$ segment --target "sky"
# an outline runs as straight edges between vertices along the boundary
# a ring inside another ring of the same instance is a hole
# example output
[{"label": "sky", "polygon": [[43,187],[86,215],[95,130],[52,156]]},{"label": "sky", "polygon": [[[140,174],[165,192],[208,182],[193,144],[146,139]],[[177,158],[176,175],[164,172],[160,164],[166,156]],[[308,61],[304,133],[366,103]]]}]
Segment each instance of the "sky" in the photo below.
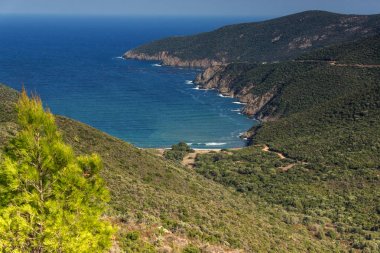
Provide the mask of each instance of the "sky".
[{"label": "sky", "polygon": [[380,13],[380,0],[189,0],[83,0],[0,0],[0,14],[52,14],[75,15],[114,15],[137,16],[231,16],[274,17],[298,12],[308,10],[324,10],[341,13],[354,14],[373,14]]}]

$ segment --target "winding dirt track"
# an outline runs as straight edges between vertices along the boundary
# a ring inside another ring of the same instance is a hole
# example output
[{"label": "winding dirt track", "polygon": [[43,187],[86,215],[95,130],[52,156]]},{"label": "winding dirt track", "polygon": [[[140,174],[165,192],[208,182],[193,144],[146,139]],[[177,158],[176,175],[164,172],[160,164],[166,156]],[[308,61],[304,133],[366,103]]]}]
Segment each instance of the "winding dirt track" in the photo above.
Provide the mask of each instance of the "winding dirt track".
[{"label": "winding dirt track", "polygon": [[[193,153],[190,153],[185,156],[181,163],[184,166],[188,168],[193,169],[195,166],[195,162],[197,155],[203,154],[207,154],[213,152],[222,152],[221,149],[195,149]],[[274,151],[270,149],[268,145],[261,145],[258,147],[262,147],[261,151],[265,152],[269,152],[275,154],[282,160],[287,158],[283,153]],[[301,163],[306,164],[303,162],[294,162],[280,168],[281,170],[285,172],[291,169],[296,165]],[[165,149],[153,149],[155,150],[155,154],[159,156],[163,156]],[[240,148],[233,148],[229,150],[238,150],[242,148]],[[226,151],[222,151],[231,154],[233,153]]]},{"label": "winding dirt track", "polygon": [[198,154],[206,154],[212,152],[219,152],[222,150],[218,149],[197,149],[192,153],[190,153],[185,156],[181,163],[185,166],[189,168],[194,168],[195,166],[195,160]]},{"label": "winding dirt track", "polygon": [[332,66],[341,67],[350,67],[367,68],[380,68],[380,65],[376,65],[362,64],[342,64],[338,63],[335,61],[331,61],[328,63]]},{"label": "winding dirt track", "polygon": [[[286,159],[287,157],[282,153],[270,150],[269,146],[265,145],[262,147],[262,151],[265,152],[271,152],[276,154],[281,159]],[[307,164],[304,162],[296,162],[289,164],[280,168],[283,172],[285,172],[293,168],[295,165],[300,164]]]},{"label": "winding dirt track", "polygon": [[264,145],[262,149],[263,152],[271,152],[276,154],[281,159],[286,159],[286,156],[283,154],[282,153],[270,150],[269,146],[265,145]]},{"label": "winding dirt track", "polygon": [[332,66],[341,67],[350,67],[367,68],[380,68],[380,65],[376,64],[349,64],[339,63],[336,61],[332,61],[314,60],[296,60],[296,62],[306,63],[309,62],[309,63],[312,62],[327,63]]}]

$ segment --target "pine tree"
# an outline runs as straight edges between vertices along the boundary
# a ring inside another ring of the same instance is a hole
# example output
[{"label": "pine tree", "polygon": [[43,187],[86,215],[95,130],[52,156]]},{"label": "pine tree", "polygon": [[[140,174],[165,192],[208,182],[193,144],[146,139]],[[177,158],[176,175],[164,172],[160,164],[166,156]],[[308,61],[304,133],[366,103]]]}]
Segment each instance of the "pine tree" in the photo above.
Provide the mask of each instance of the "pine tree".
[{"label": "pine tree", "polygon": [[100,156],[94,154],[90,156],[75,156],[71,147],[63,142],[62,136],[56,126],[54,117],[50,112],[45,111],[39,98],[29,98],[24,90],[17,105],[18,117],[20,129],[17,135],[4,150],[0,165],[0,252],[103,252],[109,248],[113,229],[110,224],[101,218],[109,200],[109,193],[102,179],[98,174],[102,167]]}]

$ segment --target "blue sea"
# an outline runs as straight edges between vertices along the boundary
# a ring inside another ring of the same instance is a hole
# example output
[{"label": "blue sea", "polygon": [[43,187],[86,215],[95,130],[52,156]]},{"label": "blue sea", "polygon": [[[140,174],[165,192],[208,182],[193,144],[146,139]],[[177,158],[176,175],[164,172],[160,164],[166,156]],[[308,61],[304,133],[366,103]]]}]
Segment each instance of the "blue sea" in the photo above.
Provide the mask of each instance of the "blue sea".
[{"label": "blue sea", "polygon": [[140,147],[168,147],[180,141],[190,142],[193,148],[224,148],[239,147],[246,144],[239,137],[239,133],[246,131],[257,122],[238,113],[240,106],[234,99],[220,97],[216,91],[198,90],[191,82],[201,70],[161,66],[156,62],[125,60],[120,57],[124,52],[141,44],[172,35],[187,35],[212,30],[224,25],[255,20],[247,18],[199,18],[125,17],[65,16],[5,16],[0,16],[0,82],[19,90],[24,85],[29,92],[34,92],[41,97],[45,105],[54,113],[76,119]]}]

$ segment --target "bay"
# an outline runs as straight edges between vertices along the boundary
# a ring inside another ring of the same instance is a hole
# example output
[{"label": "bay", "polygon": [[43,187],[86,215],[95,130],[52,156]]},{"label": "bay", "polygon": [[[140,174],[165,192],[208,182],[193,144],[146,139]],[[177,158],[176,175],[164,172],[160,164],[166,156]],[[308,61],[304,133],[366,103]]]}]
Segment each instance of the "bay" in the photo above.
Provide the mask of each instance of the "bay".
[{"label": "bay", "polygon": [[147,62],[121,59],[120,56],[127,50],[156,39],[174,35],[187,35],[211,30],[223,25],[253,20],[250,18],[234,18],[126,17],[62,16],[5,16],[0,16],[0,82],[20,90],[23,84],[28,91],[37,93],[53,113],[63,115],[83,122],[140,147],[167,147],[180,141],[191,143],[193,148],[224,148],[239,147],[246,144],[237,136],[254,125],[255,121],[237,113],[241,105],[231,103],[237,100],[219,97],[217,92],[197,90],[191,82],[201,70],[159,66],[157,62]]}]

